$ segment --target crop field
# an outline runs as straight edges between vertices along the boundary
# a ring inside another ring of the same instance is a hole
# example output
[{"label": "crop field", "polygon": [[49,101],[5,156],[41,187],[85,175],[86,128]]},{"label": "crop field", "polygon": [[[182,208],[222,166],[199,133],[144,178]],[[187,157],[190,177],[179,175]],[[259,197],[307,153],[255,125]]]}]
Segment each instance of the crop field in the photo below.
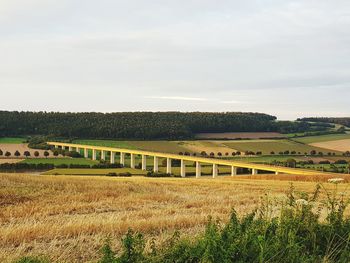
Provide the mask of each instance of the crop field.
[{"label": "crop field", "polygon": [[[284,197],[290,185],[288,181],[262,180],[249,180],[227,177],[212,179],[147,178],[143,177],[120,178],[84,176],[38,176],[22,174],[0,174],[0,262],[10,262],[23,256],[34,255],[38,256],[43,255],[55,262],[96,262],[100,257],[100,250],[106,238],[109,237],[113,248],[119,250],[121,237],[130,228],[143,233],[148,241],[146,247],[150,248],[150,241],[153,237],[156,244],[160,244],[173,235],[176,230],[180,231],[181,236],[193,237],[202,232],[209,216],[227,222],[231,209],[235,208],[240,216],[248,213],[259,205],[262,195],[267,194],[272,198],[279,200]],[[294,182],[294,186],[297,191],[312,192],[315,186],[313,182]],[[347,184],[338,185],[340,191],[346,191]],[[332,189],[334,185],[325,184],[326,189]]]},{"label": "crop field", "polygon": [[326,148],[335,151],[341,151],[343,152],[350,151],[350,139],[343,139],[339,140],[329,141],[321,142],[320,142],[309,144],[313,146]]},{"label": "crop field", "polygon": [[323,142],[333,141],[346,139],[350,139],[350,134],[331,134],[329,135],[313,136],[298,138],[292,139],[295,141],[307,144]]},{"label": "crop field", "polygon": [[23,163],[34,164],[49,164],[60,165],[64,164],[68,165],[72,164],[83,165],[91,165],[99,163],[98,161],[94,161],[89,159],[79,158],[33,158],[31,159],[26,159],[22,161]]},{"label": "crop field", "polygon": [[283,138],[287,137],[283,134],[275,132],[227,132],[223,133],[200,133],[195,136],[198,139],[260,139],[279,138]]},{"label": "crop field", "polygon": [[26,140],[26,138],[20,137],[0,137],[0,144],[20,144],[25,142]]},{"label": "crop field", "polygon": [[140,169],[123,168],[99,169],[78,169],[74,168],[72,169],[53,169],[42,174],[45,175],[106,175],[110,173],[118,173],[116,174],[125,173],[130,173],[133,175],[145,175],[147,172]]},{"label": "crop field", "polygon": [[254,151],[252,152],[262,151],[263,154],[270,154],[271,151],[274,151],[277,155],[279,152],[283,152],[287,150],[291,152],[292,151],[300,152],[302,154],[306,153],[310,153],[310,151],[315,150],[318,152],[328,153],[329,150],[319,147],[315,147],[308,145],[287,140],[246,140],[248,141],[243,141],[225,142],[226,145],[235,149],[239,151]]}]

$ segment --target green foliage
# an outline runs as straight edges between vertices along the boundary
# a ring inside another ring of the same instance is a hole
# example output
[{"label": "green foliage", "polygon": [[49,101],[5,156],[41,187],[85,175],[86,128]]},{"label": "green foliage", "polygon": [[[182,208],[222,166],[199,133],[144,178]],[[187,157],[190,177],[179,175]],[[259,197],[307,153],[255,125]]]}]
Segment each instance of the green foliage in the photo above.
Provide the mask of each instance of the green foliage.
[{"label": "green foliage", "polygon": [[177,112],[140,112],[102,113],[69,113],[47,112],[18,112],[0,111],[0,136],[14,136],[29,135],[34,136],[29,141],[29,146],[33,148],[47,149],[46,143],[50,136],[69,138],[102,139],[124,139],[128,138],[133,139],[186,139],[194,137],[195,133],[208,132],[265,132],[272,131],[289,132],[287,133],[313,130],[314,128],[308,122],[275,122],[276,117],[265,114],[255,113],[228,112],[224,113],[194,112],[185,113]]},{"label": "green foliage", "polygon": [[[266,195],[260,207],[256,210],[240,219],[233,209],[228,223],[223,224],[210,218],[206,227],[204,234],[192,239],[179,238],[178,232],[170,239],[157,248],[151,240],[151,251],[144,252],[145,242],[141,234],[135,234],[130,229],[123,239],[123,250],[115,254],[107,242],[103,249],[103,263],[116,262],[218,262],[288,262],[294,263],[305,262],[350,262],[350,218],[344,218],[344,212],[349,203],[344,199],[344,195],[339,196],[336,185],[333,191],[328,191],[318,184],[312,194],[296,192],[292,184],[286,198],[279,202],[272,200]],[[328,215],[325,222],[320,222],[320,212],[322,207],[327,207]],[[327,198],[325,202],[318,201],[321,189],[325,190]],[[277,203],[280,209],[276,216],[276,207]]]}]

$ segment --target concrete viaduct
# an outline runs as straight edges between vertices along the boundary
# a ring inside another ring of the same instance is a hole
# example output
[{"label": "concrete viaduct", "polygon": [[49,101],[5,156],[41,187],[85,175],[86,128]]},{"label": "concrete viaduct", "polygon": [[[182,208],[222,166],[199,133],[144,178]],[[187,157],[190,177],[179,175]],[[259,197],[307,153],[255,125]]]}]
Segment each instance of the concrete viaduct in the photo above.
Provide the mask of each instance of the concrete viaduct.
[{"label": "concrete viaduct", "polygon": [[191,161],[196,163],[196,176],[198,179],[201,175],[201,164],[208,164],[212,165],[213,177],[214,178],[218,176],[218,166],[227,166],[231,167],[231,176],[237,175],[237,168],[246,168],[251,169],[253,175],[259,174],[258,171],[265,171],[272,172],[276,174],[311,175],[319,174],[322,172],[284,167],[261,164],[248,163],[222,159],[193,156],[182,155],[166,153],[127,149],[98,146],[76,144],[57,142],[48,142],[47,144],[55,147],[56,148],[69,149],[69,151],[75,151],[80,152],[80,150],[84,150],[84,157],[89,159],[89,150],[92,151],[92,159],[97,160],[97,152],[100,152],[101,159],[105,160],[107,151],[110,153],[110,163],[115,163],[116,152],[120,154],[120,164],[125,165],[125,156],[130,155],[130,168],[136,168],[135,157],[139,155],[141,156],[141,169],[146,171],[146,158],[148,157],[153,158],[153,172],[159,172],[159,158],[166,158],[166,173],[172,173],[172,167],[171,160],[180,160],[181,164],[180,169],[181,178],[186,176],[186,168],[185,161]]}]

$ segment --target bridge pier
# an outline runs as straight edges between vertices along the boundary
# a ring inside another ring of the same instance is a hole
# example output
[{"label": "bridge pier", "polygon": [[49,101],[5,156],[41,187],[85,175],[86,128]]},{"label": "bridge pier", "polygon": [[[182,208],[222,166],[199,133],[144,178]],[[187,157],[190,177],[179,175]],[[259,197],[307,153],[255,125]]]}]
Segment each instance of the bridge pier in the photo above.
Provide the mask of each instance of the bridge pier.
[{"label": "bridge pier", "polygon": [[157,156],[154,156],[154,165],[153,170],[156,174],[159,170],[159,166],[158,161],[159,161]]},{"label": "bridge pier", "polygon": [[110,163],[113,164],[115,163],[115,152],[112,152],[111,150],[110,155]]},{"label": "bridge pier", "polygon": [[92,160],[96,160],[97,159],[96,156],[97,156],[96,151],[95,149],[92,149]]},{"label": "bridge pier", "polygon": [[102,150],[101,153],[101,160],[105,160],[106,156],[106,152]]},{"label": "bridge pier", "polygon": [[76,148],[76,152],[80,154],[80,150],[77,146]]},{"label": "bridge pier", "polygon": [[213,171],[213,175],[212,173],[213,178],[216,178],[218,175],[218,165],[217,164],[213,164],[213,169],[212,167]]},{"label": "bridge pier", "polygon": [[142,165],[141,169],[144,171],[148,170],[147,169],[147,160],[146,155],[142,155],[142,162],[141,160]]},{"label": "bridge pier", "polygon": [[171,160],[170,158],[165,159],[167,160],[167,164],[166,171],[167,174],[171,174],[172,171]]},{"label": "bridge pier", "polygon": [[131,153],[130,156],[130,166],[133,170],[135,167],[135,154]]},{"label": "bridge pier", "polygon": [[277,170],[275,173],[275,175],[279,175],[280,174]]},{"label": "bridge pier", "polygon": [[88,155],[88,149],[86,148],[84,148],[84,157],[86,158],[90,157]]},{"label": "bridge pier", "polygon": [[183,159],[181,159],[181,166],[180,171],[181,177],[186,177],[185,164]]},{"label": "bridge pier", "polygon": [[125,166],[125,153],[124,152],[120,152],[120,164],[124,166]]},{"label": "bridge pier", "polygon": [[258,170],[253,168],[252,171],[252,175],[257,175],[258,174]]},{"label": "bridge pier", "polygon": [[201,176],[201,165],[199,161],[197,161],[196,164],[196,178],[202,177]]},{"label": "bridge pier", "polygon": [[237,175],[237,167],[233,166],[231,166],[231,176],[233,176]]}]

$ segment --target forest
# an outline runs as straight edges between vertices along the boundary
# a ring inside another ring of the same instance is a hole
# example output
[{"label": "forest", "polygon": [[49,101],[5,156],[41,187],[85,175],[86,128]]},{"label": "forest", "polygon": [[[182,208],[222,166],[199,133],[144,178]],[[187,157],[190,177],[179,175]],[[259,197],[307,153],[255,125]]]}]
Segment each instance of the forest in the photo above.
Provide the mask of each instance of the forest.
[{"label": "forest", "polygon": [[[276,121],[276,117],[261,113],[225,112],[221,113],[203,112],[129,112],[107,113],[85,112],[87,113],[35,112],[0,111],[0,137],[9,136],[25,136],[38,135],[71,138],[112,139],[192,139],[196,133],[209,132],[276,132],[289,133],[311,131],[316,127],[306,122]],[[327,129],[327,127],[317,126],[321,130]]]},{"label": "forest", "polygon": [[297,120],[301,121],[325,123],[333,123],[343,125],[349,127],[350,127],[350,117],[313,117],[308,117],[306,118],[302,118]]}]

